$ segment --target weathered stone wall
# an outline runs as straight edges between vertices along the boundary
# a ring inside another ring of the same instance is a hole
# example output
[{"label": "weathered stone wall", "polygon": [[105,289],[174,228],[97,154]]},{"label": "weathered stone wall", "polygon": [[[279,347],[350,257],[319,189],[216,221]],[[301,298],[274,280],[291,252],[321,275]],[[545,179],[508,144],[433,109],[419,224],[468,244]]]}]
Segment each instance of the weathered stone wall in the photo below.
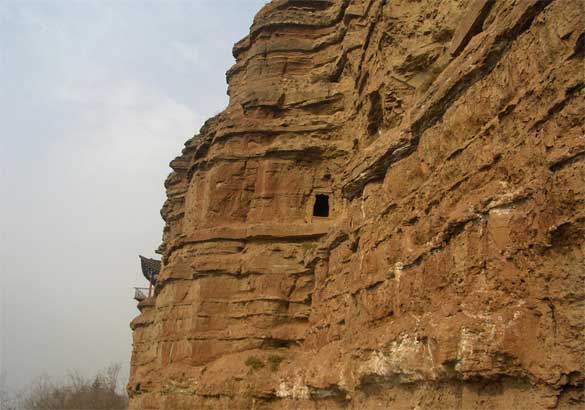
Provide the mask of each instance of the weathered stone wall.
[{"label": "weathered stone wall", "polygon": [[[230,101],[225,111],[208,121],[171,164],[173,171],[166,183],[168,199],[161,212],[166,223],[161,251],[164,261],[154,297],[140,304],[141,314],[133,321],[134,347],[129,388],[132,409],[357,409],[582,408],[585,359],[585,255],[584,2],[569,0],[439,1],[435,0],[273,0],[256,15],[249,35],[234,46],[235,65],[227,73]],[[312,216],[316,194],[329,195],[329,217]]]}]

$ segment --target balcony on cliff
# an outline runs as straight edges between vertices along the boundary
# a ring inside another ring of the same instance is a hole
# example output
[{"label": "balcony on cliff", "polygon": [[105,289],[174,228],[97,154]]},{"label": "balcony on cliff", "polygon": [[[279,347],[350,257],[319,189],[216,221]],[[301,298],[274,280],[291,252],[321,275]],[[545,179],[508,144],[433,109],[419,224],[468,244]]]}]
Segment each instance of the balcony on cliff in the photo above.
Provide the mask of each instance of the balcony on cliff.
[{"label": "balcony on cliff", "polygon": [[141,267],[142,273],[146,280],[148,281],[149,285],[148,287],[134,287],[134,299],[139,302],[141,302],[148,298],[152,296],[153,292],[153,288],[156,284],[156,283],[161,266],[161,261],[153,259],[144,257],[139,255],[141,263]]}]

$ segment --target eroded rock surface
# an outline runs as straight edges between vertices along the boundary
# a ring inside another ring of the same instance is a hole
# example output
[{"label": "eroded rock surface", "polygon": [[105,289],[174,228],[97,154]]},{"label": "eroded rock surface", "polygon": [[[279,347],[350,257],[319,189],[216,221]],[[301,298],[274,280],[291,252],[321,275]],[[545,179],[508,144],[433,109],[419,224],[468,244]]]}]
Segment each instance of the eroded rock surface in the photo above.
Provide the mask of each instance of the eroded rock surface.
[{"label": "eroded rock surface", "polygon": [[230,101],[225,111],[208,121],[171,164],[173,171],[166,182],[168,199],[161,212],[166,223],[161,251],[164,258],[155,296],[140,303],[141,314],[132,323],[134,347],[129,388],[132,409],[498,409],[583,408],[585,353],[585,182],[584,2],[572,0],[417,0],[273,0],[258,13],[248,36],[234,46],[235,65],[227,72]]}]

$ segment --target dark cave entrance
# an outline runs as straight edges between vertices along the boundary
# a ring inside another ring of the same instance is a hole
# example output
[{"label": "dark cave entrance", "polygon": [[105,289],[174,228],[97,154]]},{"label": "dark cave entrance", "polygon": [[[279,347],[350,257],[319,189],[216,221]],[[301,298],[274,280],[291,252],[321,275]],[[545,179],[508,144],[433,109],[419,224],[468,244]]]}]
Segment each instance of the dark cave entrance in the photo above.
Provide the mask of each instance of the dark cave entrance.
[{"label": "dark cave entrance", "polygon": [[315,198],[313,209],[313,216],[320,217],[329,217],[329,196],[322,194],[317,194]]}]

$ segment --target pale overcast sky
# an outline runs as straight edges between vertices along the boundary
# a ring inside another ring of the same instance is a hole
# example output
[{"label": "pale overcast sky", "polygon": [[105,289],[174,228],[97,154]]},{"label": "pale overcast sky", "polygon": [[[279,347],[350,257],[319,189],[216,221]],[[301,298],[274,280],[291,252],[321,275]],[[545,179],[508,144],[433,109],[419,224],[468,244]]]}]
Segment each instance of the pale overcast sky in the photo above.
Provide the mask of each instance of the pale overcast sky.
[{"label": "pale overcast sky", "polygon": [[223,109],[227,103],[225,72],[232,64],[231,45],[246,34],[254,16],[265,0],[230,0],[148,1],[0,0],[0,177],[0,366],[9,389],[20,388],[42,373],[60,377],[75,368],[89,374],[116,361],[124,365],[127,373],[131,347],[130,321],[137,315],[132,287],[145,285],[140,273],[138,254],[153,256],[161,240],[162,224],[159,212],[164,200],[163,182],[169,172],[168,163],[179,154],[184,142],[198,131],[204,120]]}]

